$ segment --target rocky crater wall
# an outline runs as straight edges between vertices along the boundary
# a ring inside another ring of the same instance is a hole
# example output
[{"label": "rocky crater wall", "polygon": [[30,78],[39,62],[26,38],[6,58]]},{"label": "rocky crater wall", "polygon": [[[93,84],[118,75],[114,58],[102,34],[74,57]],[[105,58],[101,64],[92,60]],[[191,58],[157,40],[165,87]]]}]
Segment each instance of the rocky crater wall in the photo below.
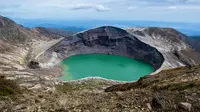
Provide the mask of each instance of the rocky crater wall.
[{"label": "rocky crater wall", "polygon": [[40,64],[41,67],[49,67],[57,65],[63,60],[69,57],[74,55],[85,54],[103,54],[118,55],[142,60],[152,65],[155,69],[156,70],[160,68],[164,61],[164,59],[162,55],[156,48],[152,47],[149,45],[142,42],[132,35],[123,30],[115,27],[107,26],[97,28],[93,29],[83,32],[78,33],[70,37],[66,38],[62,40],[42,54],[37,60]]}]

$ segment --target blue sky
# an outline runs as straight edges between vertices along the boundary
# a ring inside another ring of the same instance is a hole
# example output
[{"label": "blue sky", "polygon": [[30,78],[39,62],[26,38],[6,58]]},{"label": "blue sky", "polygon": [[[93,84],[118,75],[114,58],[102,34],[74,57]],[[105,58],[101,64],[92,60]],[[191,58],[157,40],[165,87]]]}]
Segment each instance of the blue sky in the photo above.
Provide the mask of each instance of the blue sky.
[{"label": "blue sky", "polygon": [[200,0],[0,0],[0,15],[14,18],[35,19],[42,19],[65,20],[121,20],[136,20],[163,21],[186,22],[190,22],[194,23],[196,22],[200,23]]}]

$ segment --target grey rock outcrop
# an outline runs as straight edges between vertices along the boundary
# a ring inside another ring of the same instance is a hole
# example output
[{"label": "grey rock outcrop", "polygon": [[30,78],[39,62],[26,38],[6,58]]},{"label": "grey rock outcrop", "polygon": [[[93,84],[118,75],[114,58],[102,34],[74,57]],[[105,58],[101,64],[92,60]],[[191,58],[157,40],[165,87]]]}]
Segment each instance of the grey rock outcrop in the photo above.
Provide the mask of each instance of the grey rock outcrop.
[{"label": "grey rock outcrop", "polygon": [[180,102],[178,106],[179,108],[185,111],[191,111],[192,105],[190,103],[184,102]]},{"label": "grey rock outcrop", "polygon": [[55,65],[64,59],[71,56],[81,54],[93,54],[95,53],[104,54],[119,55],[138,59],[142,60],[153,65],[155,69],[156,69],[160,68],[163,63],[164,59],[162,55],[158,50],[151,46],[142,42],[135,37],[135,36],[131,35],[124,30],[119,28],[108,26],[104,26],[97,28],[93,29],[83,32],[78,33],[68,38],[66,38],[62,40],[39,57],[38,60],[44,68],[45,67]]}]

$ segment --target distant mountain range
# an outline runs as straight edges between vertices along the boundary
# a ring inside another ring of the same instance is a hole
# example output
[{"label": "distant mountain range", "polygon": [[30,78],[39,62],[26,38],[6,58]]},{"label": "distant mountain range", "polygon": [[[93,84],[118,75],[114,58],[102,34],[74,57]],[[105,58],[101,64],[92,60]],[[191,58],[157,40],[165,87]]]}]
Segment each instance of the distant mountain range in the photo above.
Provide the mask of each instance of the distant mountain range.
[{"label": "distant mountain range", "polygon": [[35,27],[37,28],[32,28],[39,32],[47,36],[52,35],[52,34],[61,36],[66,37],[70,36],[74,34],[75,33],[70,30],[66,30],[55,28],[51,28],[39,27]]},{"label": "distant mountain range", "polygon": [[[76,33],[87,29],[85,28],[84,28],[73,26],[64,26],[60,25],[48,24],[44,24],[40,25],[40,26],[50,29],[50,30],[55,31],[56,28],[58,30],[64,30],[62,32],[66,31],[69,32]],[[54,29],[54,30],[53,30],[53,29]]]},{"label": "distant mountain range", "polygon": [[11,18],[16,22],[26,27],[32,28],[40,26],[42,27],[51,28],[57,28],[67,30],[69,30],[73,32],[78,32],[83,30],[90,29],[95,27],[104,26],[113,26],[122,28],[133,27],[168,27],[173,28],[189,36],[193,36],[200,35],[200,23],[184,23],[170,22],[152,21],[146,21],[130,20],[122,21],[124,20],[119,21],[109,20],[51,20],[33,19],[27,19]]}]

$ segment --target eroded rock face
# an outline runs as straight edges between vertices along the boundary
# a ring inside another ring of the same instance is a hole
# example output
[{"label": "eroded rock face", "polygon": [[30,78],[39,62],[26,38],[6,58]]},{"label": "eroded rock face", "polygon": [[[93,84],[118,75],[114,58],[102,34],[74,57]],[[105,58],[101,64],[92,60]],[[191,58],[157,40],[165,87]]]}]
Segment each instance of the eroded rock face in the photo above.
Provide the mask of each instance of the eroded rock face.
[{"label": "eroded rock face", "polygon": [[85,54],[91,54],[95,53],[104,54],[118,55],[123,56],[139,59],[151,64],[156,69],[160,68],[164,60],[163,56],[162,55],[158,50],[153,47],[142,42],[135,37],[135,36],[131,35],[124,30],[115,27],[105,26],[83,32],[77,34],[68,38],[66,38],[62,40],[54,46],[48,50],[38,59],[45,67],[54,65],[59,62],[66,58],[74,55]]},{"label": "eroded rock face", "polygon": [[148,28],[130,28],[126,29],[126,31],[133,35],[143,42],[152,46],[156,48],[160,52],[161,52],[164,57],[165,60],[162,67],[161,66],[161,70],[163,69],[174,68],[182,66],[186,66],[195,65],[200,63],[200,54],[193,49],[192,48],[190,45],[186,44],[183,40],[186,35],[183,34],[173,29],[169,28],[161,28],[152,27]]}]

